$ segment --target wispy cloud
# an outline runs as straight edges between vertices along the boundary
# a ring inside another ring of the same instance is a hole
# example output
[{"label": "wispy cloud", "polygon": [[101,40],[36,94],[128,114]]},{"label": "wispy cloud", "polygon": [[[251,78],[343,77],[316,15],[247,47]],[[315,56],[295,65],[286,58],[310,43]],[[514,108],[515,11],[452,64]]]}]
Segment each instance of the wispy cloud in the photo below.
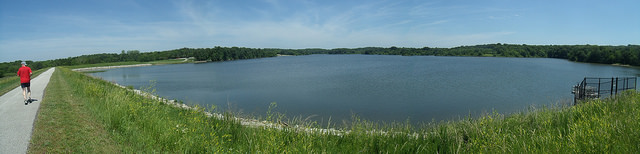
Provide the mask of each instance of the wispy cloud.
[{"label": "wispy cloud", "polygon": [[452,20],[446,19],[442,20],[437,20],[435,21],[422,24],[419,25],[419,27],[428,27],[432,26],[439,25],[450,22]]},{"label": "wispy cloud", "polygon": [[[30,13],[26,16],[20,13],[4,14],[0,26],[0,51],[2,55],[0,61],[11,61],[25,57],[12,57],[21,52],[33,52],[37,60],[41,60],[106,52],[118,52],[122,50],[135,50],[147,51],[166,50],[184,47],[238,46],[260,48],[329,48],[378,46],[383,47],[393,46],[414,47],[449,47],[500,42],[528,43],[547,42],[561,44],[565,42],[611,42],[637,42],[636,31],[632,27],[637,27],[638,21],[610,19],[617,27],[604,32],[593,30],[609,25],[591,26],[584,28],[576,28],[569,25],[584,25],[584,22],[563,21],[565,18],[542,16],[532,13],[538,11],[540,7],[513,7],[513,4],[532,5],[528,3],[506,2],[467,2],[463,3],[447,1],[343,1],[339,2],[325,1],[294,1],[272,0],[242,1],[185,1],[159,1],[160,6],[152,8],[139,2],[127,2],[111,6],[127,8],[106,8],[98,7],[100,13],[64,11],[50,7],[50,13]],[[632,29],[631,32],[617,33],[616,29]],[[576,20],[585,18],[565,14],[564,16]],[[550,40],[548,36],[540,36],[546,32],[558,39]],[[589,37],[575,38],[575,33]],[[555,20],[562,20],[563,25],[557,25]]]},{"label": "wispy cloud", "polygon": [[498,32],[491,32],[479,33],[467,34],[442,36],[440,41],[445,41],[452,45],[461,44],[486,44],[502,42],[509,42],[508,36],[510,35],[517,34],[514,32],[505,31],[502,31]]},{"label": "wispy cloud", "polygon": [[[278,0],[264,0],[271,7],[276,8],[281,11],[259,8],[250,9],[250,19],[240,18],[236,16],[226,16],[239,10],[229,9],[212,2],[178,1],[174,2],[178,19],[159,21],[128,21],[118,18],[87,16],[81,14],[71,15],[48,15],[44,19],[48,21],[56,21],[55,29],[47,30],[54,33],[46,37],[30,39],[22,39],[2,40],[0,49],[8,55],[16,55],[21,51],[50,51],[31,58],[41,60],[59,56],[59,52],[67,56],[73,56],[92,53],[115,52],[135,49],[145,51],[165,50],[184,47],[240,46],[262,48],[328,48],[378,46],[401,46],[414,47],[443,45],[431,40],[442,40],[442,36],[424,30],[424,28],[449,23],[453,19],[443,18],[422,18],[423,15],[430,15],[435,11],[441,11],[448,8],[429,9],[430,3],[424,4],[406,12],[407,6],[397,2],[380,1],[375,3],[355,4],[346,6],[326,5],[317,6],[312,2],[303,2],[294,6],[286,5]],[[487,34],[463,35],[444,40],[465,43],[457,40],[463,40],[473,42],[474,39],[486,39],[492,37]],[[12,57],[8,59],[23,59],[27,57]],[[447,45],[455,45],[455,43],[443,43]],[[283,11],[292,14],[282,15]],[[69,29],[69,31],[59,31],[62,29]],[[274,20],[275,15],[278,19]]]}]

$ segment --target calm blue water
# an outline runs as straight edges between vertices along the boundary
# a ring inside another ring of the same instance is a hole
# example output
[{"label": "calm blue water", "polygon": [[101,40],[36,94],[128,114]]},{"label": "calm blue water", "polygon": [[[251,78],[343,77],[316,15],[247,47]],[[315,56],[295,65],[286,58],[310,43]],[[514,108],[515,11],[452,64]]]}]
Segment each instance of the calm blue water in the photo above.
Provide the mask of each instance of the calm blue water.
[{"label": "calm blue water", "polygon": [[494,110],[500,113],[508,113],[525,110],[530,106],[561,103],[572,103],[571,87],[586,77],[639,76],[640,70],[633,68],[607,65],[578,63],[560,59],[536,58],[449,57],[418,56],[344,55],[311,55],[307,56],[292,56],[198,64],[184,64],[112,69],[105,72],[91,74],[124,85],[131,85],[137,88],[149,85],[151,80],[156,82],[155,88],[159,96],[181,100],[188,104],[215,105],[219,109],[229,109],[255,115],[265,115],[270,103],[277,102],[277,112],[284,113],[288,116],[316,116],[313,120],[326,121],[330,117],[335,121],[348,120],[354,114],[364,119],[375,121],[404,121],[408,118],[414,122],[426,122],[460,118]]}]

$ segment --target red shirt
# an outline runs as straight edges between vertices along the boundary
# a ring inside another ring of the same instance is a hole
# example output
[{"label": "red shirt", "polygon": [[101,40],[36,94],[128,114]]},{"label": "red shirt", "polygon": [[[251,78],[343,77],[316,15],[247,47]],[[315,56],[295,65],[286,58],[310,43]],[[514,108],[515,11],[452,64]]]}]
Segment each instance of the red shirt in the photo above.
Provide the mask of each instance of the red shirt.
[{"label": "red shirt", "polygon": [[22,66],[18,71],[17,74],[20,78],[21,83],[30,83],[30,76],[32,72],[30,68],[26,66]]}]

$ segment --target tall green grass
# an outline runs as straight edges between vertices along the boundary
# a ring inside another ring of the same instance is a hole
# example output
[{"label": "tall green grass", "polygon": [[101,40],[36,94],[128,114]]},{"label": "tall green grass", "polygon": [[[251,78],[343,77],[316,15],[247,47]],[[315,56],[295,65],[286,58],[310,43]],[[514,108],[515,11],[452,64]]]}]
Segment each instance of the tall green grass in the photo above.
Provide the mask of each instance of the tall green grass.
[{"label": "tall green grass", "polygon": [[[626,92],[612,99],[590,101],[576,106],[568,106],[531,107],[529,111],[507,115],[492,113],[479,117],[414,126],[407,122],[402,122],[385,124],[375,123],[355,117],[347,124],[330,124],[331,127],[339,128],[340,133],[317,131],[309,131],[305,128],[320,127],[314,123],[300,119],[288,121],[289,126],[269,127],[259,127],[245,126],[233,118],[231,113],[225,113],[225,120],[208,117],[203,113],[206,109],[196,106],[194,110],[178,108],[158,101],[140,96],[131,91],[61,67],[59,72],[73,92],[74,97],[83,98],[85,106],[96,119],[102,123],[116,142],[122,146],[122,152],[217,153],[385,153],[456,153],[460,152],[515,153],[637,153],[640,149],[640,94],[633,92]],[[275,123],[284,120],[279,112],[270,112],[265,119]]]},{"label": "tall green grass", "polygon": [[120,152],[122,148],[113,140],[109,132],[105,129],[104,125],[93,116],[93,112],[87,110],[85,99],[72,92],[72,88],[65,78],[57,69],[53,74],[45,91],[46,95],[42,98],[36,121],[35,121],[30,143],[28,153],[116,153]]}]

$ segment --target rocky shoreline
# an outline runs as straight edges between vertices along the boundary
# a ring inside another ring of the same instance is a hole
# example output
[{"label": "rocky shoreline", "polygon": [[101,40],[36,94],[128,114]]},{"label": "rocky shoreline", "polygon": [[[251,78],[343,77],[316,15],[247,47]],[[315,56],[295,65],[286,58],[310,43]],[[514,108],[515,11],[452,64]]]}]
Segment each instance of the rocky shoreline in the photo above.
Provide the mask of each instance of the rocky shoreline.
[{"label": "rocky shoreline", "polygon": [[[297,125],[293,126],[290,126],[284,122],[279,121],[278,123],[273,123],[266,121],[261,121],[253,119],[249,119],[236,117],[228,117],[237,121],[242,125],[253,127],[266,128],[284,129],[286,127],[309,133],[314,133],[312,132],[318,133],[336,135],[340,136],[346,133],[349,133],[349,131],[345,131],[339,130],[332,128],[327,129],[323,128],[310,128],[302,126]],[[150,98],[178,108],[201,111],[209,117],[214,117],[218,119],[226,119],[223,114],[207,112],[196,106],[196,107],[189,106],[185,104],[180,103],[175,100],[171,100],[160,97],[137,89],[128,89],[124,86],[121,85],[114,82],[109,82],[118,87],[132,91],[135,93],[144,97]]]}]

